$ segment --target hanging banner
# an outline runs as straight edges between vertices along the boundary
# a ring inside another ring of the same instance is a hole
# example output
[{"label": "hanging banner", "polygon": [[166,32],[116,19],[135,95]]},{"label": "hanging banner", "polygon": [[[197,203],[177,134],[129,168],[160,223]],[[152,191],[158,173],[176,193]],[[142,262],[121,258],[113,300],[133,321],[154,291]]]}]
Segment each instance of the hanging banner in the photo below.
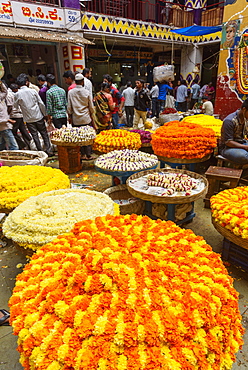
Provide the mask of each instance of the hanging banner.
[{"label": "hanging banner", "polygon": [[71,9],[64,9],[65,28],[70,31],[80,31],[82,27],[81,24],[81,12],[77,10]]},{"label": "hanging banner", "polygon": [[19,2],[12,2],[12,9],[14,21],[17,25],[28,25],[41,28],[65,28],[65,22],[63,9],[27,3]]},{"label": "hanging banner", "polygon": [[9,1],[0,1],[0,22],[3,23],[13,23],[12,10],[11,2]]}]

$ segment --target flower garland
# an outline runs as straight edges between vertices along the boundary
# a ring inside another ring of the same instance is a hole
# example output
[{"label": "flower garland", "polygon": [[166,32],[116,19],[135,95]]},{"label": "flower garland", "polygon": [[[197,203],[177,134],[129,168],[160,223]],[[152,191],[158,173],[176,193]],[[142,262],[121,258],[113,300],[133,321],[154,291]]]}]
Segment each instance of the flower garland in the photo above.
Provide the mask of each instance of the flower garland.
[{"label": "flower garland", "polygon": [[213,219],[220,224],[220,226],[224,227],[233,232],[235,235],[240,236],[245,239],[248,239],[248,210],[247,212],[248,204],[248,187],[236,187],[238,188],[224,190],[217,194],[211,197],[210,201]]},{"label": "flower garland", "polygon": [[128,131],[131,132],[135,132],[139,134],[140,134],[142,144],[146,144],[151,142],[152,134],[150,131],[146,130],[143,130],[135,129],[133,130]]},{"label": "flower garland", "polygon": [[50,136],[51,140],[60,142],[73,143],[87,141],[95,139],[96,135],[96,133],[93,127],[86,125],[86,126],[67,128],[67,127],[55,130],[51,132]]},{"label": "flower garland", "polygon": [[191,231],[182,229],[170,221],[152,220],[145,216],[126,215],[117,217],[109,216],[83,221],[77,224],[71,232],[60,236],[37,252],[17,279],[13,294],[9,302],[11,310],[11,321],[15,334],[19,336],[18,342],[21,355],[21,362],[25,370],[163,370],[224,370],[231,369],[236,353],[242,345],[242,335],[244,331],[241,325],[241,316],[238,309],[238,294],[233,287],[231,278],[228,274],[220,258],[202,238]]},{"label": "flower garland", "polygon": [[25,166],[12,166],[14,167],[2,166],[0,169],[0,209],[6,208],[10,210],[16,207],[31,196],[37,195],[47,191],[59,189],[65,189],[70,187],[70,181],[67,175],[65,175],[62,171],[48,167],[27,165]]},{"label": "flower garland", "polygon": [[214,130],[216,137],[220,137],[221,135],[221,129],[223,122],[219,119],[217,119],[212,116],[201,114],[196,115],[187,117],[186,117],[181,121],[193,124],[198,124],[206,128],[210,128]]},{"label": "flower garland", "polygon": [[139,149],[141,146],[141,142],[140,135],[137,133],[130,132],[123,130],[104,130],[97,135],[93,145],[93,149],[103,153],[107,153],[114,150],[129,149]]},{"label": "flower garland", "polygon": [[202,158],[212,152],[212,151],[216,146],[216,138],[213,130],[209,128],[205,128],[197,124],[188,123],[186,122],[172,121],[165,124],[156,130],[156,131],[152,136],[152,147],[155,154],[169,158],[180,158],[185,159]]},{"label": "flower garland", "polygon": [[51,241],[59,235],[70,231],[76,222],[86,219],[93,219],[100,216],[119,214],[119,206],[107,195],[99,192],[88,190],[70,189],[46,192],[28,199],[19,205],[6,219],[3,225],[3,232],[6,237],[18,243],[19,245],[36,250],[45,244]]},{"label": "flower garland", "polygon": [[127,171],[144,170],[158,165],[158,160],[156,156],[151,154],[145,153],[135,150],[123,149],[125,150],[116,150],[99,156],[95,163],[96,166],[107,170],[118,171]]}]

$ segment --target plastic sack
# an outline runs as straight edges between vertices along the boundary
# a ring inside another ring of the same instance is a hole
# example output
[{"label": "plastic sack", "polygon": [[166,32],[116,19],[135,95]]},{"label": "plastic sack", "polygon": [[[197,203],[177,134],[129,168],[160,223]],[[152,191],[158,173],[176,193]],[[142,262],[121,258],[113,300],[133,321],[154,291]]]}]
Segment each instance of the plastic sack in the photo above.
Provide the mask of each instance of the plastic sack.
[{"label": "plastic sack", "polygon": [[161,83],[169,80],[174,81],[174,66],[172,65],[160,65],[162,66],[154,67],[153,72],[153,78],[154,82],[159,82]]},{"label": "plastic sack", "polygon": [[178,113],[174,113],[170,114],[160,114],[159,117],[159,121],[160,125],[164,125],[162,124],[173,121],[177,121],[181,118],[180,117]]},{"label": "plastic sack", "polygon": [[5,166],[26,165],[38,165],[42,166],[46,164],[48,160],[48,156],[45,152],[41,151],[33,151],[27,150],[23,151],[19,150],[15,150],[11,151],[7,150],[2,150],[4,151],[0,151],[0,162]]},{"label": "plastic sack", "polygon": [[165,108],[175,108],[175,100],[173,96],[169,95],[166,96]]}]

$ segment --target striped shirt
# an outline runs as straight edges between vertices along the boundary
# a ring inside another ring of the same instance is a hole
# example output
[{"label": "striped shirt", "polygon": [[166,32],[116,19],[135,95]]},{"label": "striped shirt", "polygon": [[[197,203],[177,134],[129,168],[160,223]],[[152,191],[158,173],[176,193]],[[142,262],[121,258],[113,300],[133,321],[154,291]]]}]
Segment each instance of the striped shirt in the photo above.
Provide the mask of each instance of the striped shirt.
[{"label": "striped shirt", "polygon": [[54,84],[47,90],[46,95],[46,101],[47,111],[48,115],[49,115],[55,118],[61,118],[66,117],[67,102],[66,98],[66,94],[64,90],[55,84]]}]

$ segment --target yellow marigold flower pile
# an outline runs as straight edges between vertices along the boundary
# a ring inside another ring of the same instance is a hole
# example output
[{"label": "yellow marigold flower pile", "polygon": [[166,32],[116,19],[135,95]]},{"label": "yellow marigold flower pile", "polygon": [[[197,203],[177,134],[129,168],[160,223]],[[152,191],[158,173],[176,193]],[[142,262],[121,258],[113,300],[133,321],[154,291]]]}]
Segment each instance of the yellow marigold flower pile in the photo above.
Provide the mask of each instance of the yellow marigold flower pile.
[{"label": "yellow marigold flower pile", "polygon": [[217,138],[221,136],[221,130],[222,124],[223,122],[219,119],[217,119],[212,116],[202,114],[198,114],[200,115],[197,115],[186,117],[181,121],[184,122],[195,124],[198,124],[204,127],[213,129]]},{"label": "yellow marigold flower pile", "polygon": [[216,195],[211,197],[210,203],[211,203],[212,216],[216,222],[218,222],[221,226],[226,228],[231,231],[236,235],[246,239],[248,239],[248,187],[238,187],[233,189],[229,189],[222,191]]},{"label": "yellow marigold flower pile", "polygon": [[103,153],[107,153],[114,150],[131,149],[136,149],[138,150],[141,146],[141,139],[140,134],[123,130],[106,130],[101,132],[97,135],[93,145],[93,149]]},{"label": "yellow marigold flower pile", "polygon": [[0,167],[0,209],[6,208],[10,210],[16,207],[31,196],[37,195],[47,191],[59,189],[65,189],[70,187],[70,182],[68,176],[63,173],[62,171],[48,167],[27,165],[28,166],[15,166],[11,167],[5,166]]},{"label": "yellow marigold flower pile", "polygon": [[11,239],[24,247],[36,250],[47,243],[51,241],[59,235],[71,230],[75,223],[87,219],[93,219],[96,217],[119,214],[119,206],[107,195],[96,191],[75,189],[62,189],[43,193],[35,197],[31,197],[19,205],[6,219],[3,225],[3,233],[7,238]]},{"label": "yellow marigold flower pile", "polygon": [[156,155],[163,156],[169,158],[180,158],[185,159],[202,158],[212,152],[212,151],[216,146],[216,140],[214,131],[209,128],[205,128],[197,124],[193,124],[185,122],[171,121],[158,128],[152,136],[152,147]]},{"label": "yellow marigold flower pile", "polygon": [[19,336],[18,341],[22,364],[26,370],[183,370],[223,370],[231,369],[236,353],[242,344],[242,333],[241,318],[238,308],[238,294],[233,287],[231,278],[228,274],[220,258],[202,238],[191,231],[182,229],[170,221],[152,220],[147,217],[128,215],[115,217],[108,216],[78,223],[71,232],[56,238],[53,242],[41,247],[18,277],[14,291],[9,303],[11,308],[11,321],[15,334]]}]

